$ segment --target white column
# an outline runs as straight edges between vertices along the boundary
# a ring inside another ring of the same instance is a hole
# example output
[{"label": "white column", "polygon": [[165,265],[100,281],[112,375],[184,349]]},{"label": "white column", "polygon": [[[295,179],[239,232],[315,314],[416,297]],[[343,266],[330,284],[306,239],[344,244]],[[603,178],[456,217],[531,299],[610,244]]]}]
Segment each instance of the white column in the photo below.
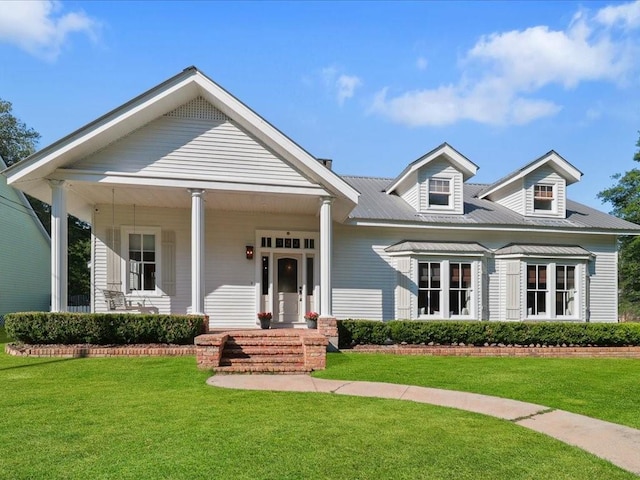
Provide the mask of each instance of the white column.
[{"label": "white column", "polygon": [[52,190],[51,221],[51,312],[63,312],[67,310],[67,291],[68,274],[67,270],[68,258],[67,221],[66,188],[65,182],[61,180],[48,180]]},{"label": "white column", "polygon": [[332,295],[331,272],[332,242],[332,217],[331,213],[332,199],[328,197],[323,197],[320,212],[320,297],[321,301],[320,306],[320,316],[325,317],[332,317]]},{"label": "white column", "polygon": [[204,203],[203,198],[204,190],[200,189],[189,189],[192,201],[191,204],[191,289],[192,293],[191,314],[204,314],[204,247],[205,243],[204,226]]}]

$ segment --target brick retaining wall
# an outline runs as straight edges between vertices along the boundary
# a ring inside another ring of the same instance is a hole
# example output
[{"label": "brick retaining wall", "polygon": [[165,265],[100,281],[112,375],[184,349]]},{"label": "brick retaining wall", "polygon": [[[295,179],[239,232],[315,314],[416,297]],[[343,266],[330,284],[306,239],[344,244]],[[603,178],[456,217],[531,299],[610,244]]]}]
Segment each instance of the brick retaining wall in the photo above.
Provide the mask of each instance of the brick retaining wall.
[{"label": "brick retaining wall", "polygon": [[640,346],[614,347],[546,347],[512,346],[440,346],[418,345],[392,345],[388,346],[376,345],[358,345],[347,351],[370,353],[377,353],[407,355],[441,356],[506,357],[539,357],[560,358],[567,357],[574,358],[578,357],[591,358],[635,358],[640,359]]},{"label": "brick retaining wall", "polygon": [[158,356],[184,356],[195,355],[196,351],[195,345],[140,345],[118,346],[80,345],[24,345],[6,344],[5,348],[5,352],[14,356],[47,357],[75,358],[96,357],[135,357]]}]

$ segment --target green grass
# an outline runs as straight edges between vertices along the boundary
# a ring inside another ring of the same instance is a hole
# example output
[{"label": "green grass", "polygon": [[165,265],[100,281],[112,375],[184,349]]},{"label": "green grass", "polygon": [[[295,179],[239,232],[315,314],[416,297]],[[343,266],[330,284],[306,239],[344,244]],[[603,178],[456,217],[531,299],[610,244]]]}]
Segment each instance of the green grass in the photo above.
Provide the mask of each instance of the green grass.
[{"label": "green grass", "polygon": [[[395,478],[517,479],[522,478],[576,479],[619,479],[636,477],[586,453],[508,422],[456,410],[399,401],[310,393],[258,392],[217,389],[204,384],[209,374],[196,370],[194,358],[43,359],[12,357],[0,352],[0,479],[209,479],[214,478],[261,479],[350,478],[368,479]],[[337,366],[340,356],[331,356],[331,363]]]},{"label": "green grass", "polygon": [[591,358],[561,359],[555,358],[455,357],[400,356],[394,355],[354,353],[328,354],[328,369],[314,375],[323,378],[376,381],[399,383],[480,393],[525,401],[582,414],[640,429],[640,359],[605,359]]}]

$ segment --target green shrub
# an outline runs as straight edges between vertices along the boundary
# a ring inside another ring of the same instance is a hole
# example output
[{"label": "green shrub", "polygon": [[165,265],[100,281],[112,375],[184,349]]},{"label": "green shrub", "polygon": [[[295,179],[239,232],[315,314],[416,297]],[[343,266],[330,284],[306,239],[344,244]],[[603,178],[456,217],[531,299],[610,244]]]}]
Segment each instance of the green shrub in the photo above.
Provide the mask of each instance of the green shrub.
[{"label": "green shrub", "polygon": [[384,344],[390,340],[394,343],[419,344],[427,344],[431,343],[443,345],[463,343],[467,345],[502,344],[507,345],[536,345],[615,346],[640,345],[640,323],[582,323],[560,322],[496,322],[464,321],[396,321],[384,322],[360,320],[345,320],[338,322],[339,342],[341,348],[345,348],[358,344]]},{"label": "green shrub", "polygon": [[203,316],[134,314],[126,313],[105,314],[30,312],[5,314],[5,327],[8,336],[21,343],[34,344],[94,344],[98,345],[154,343],[185,344],[193,343],[194,337],[204,331]]}]

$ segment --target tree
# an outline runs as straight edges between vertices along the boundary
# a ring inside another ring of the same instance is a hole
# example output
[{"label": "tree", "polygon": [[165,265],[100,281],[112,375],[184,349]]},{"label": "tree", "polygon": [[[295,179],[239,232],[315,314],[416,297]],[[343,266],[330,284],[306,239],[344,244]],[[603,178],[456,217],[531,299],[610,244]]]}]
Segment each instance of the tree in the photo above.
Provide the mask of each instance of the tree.
[{"label": "tree", "polygon": [[[620,238],[619,251],[619,278],[620,300],[620,312],[623,317],[640,317],[640,237],[629,236]],[[628,171],[623,175],[617,174],[612,177],[618,184],[600,192],[597,197],[613,206],[612,214],[631,222],[640,224],[640,168],[635,168]],[[640,135],[636,145],[639,149],[634,155],[633,160],[640,163]]]},{"label": "tree", "polygon": [[[36,151],[38,142],[40,138],[40,134],[13,115],[12,106],[10,102],[0,99],[0,154],[6,164],[10,166],[24,159]],[[90,279],[87,265],[90,259],[90,226],[71,215],[68,222],[69,228],[68,236],[69,242],[69,295],[85,295],[90,293]],[[27,196],[33,208],[46,230],[50,233],[50,205],[32,197]]]}]

